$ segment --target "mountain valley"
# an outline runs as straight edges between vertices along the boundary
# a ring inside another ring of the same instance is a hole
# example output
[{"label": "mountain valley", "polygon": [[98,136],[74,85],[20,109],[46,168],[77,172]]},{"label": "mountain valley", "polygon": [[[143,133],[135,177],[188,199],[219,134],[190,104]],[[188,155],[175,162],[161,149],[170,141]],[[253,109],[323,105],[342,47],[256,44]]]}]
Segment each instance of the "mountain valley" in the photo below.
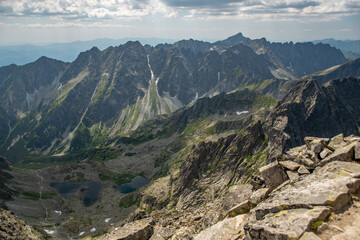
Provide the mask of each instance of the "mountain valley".
[{"label": "mountain valley", "polygon": [[[313,227],[314,222],[334,224],[328,216],[335,216],[347,206],[352,209],[358,204],[359,186],[359,172],[360,98],[360,85],[359,58],[348,62],[341,51],[327,44],[299,43],[270,43],[265,38],[252,40],[239,33],[222,41],[211,43],[191,39],[152,47],[131,41],[102,51],[95,47],[79,54],[75,61],[68,63],[44,57],[23,66],[10,65],[0,68],[0,141],[0,181],[1,207],[9,210],[32,227],[37,238],[69,239],[75,238],[122,239],[216,239],[214,232],[226,239],[304,239],[305,232],[316,234],[322,239],[331,239]],[[289,193],[290,185],[298,187],[318,177],[326,181],[327,177],[338,181],[338,174],[350,181],[348,185],[339,185],[343,192],[333,193],[343,196],[329,202],[292,204],[279,197]],[[286,217],[293,212],[307,219],[300,229],[285,229],[282,225],[268,228],[271,217]],[[237,230],[229,238],[221,229],[233,229]],[[274,179],[266,175],[267,168],[275,169]],[[215,229],[217,224],[229,226]],[[328,151],[325,157],[320,157],[323,151]],[[294,170],[286,164],[297,165]],[[271,206],[274,199],[280,204]]]}]

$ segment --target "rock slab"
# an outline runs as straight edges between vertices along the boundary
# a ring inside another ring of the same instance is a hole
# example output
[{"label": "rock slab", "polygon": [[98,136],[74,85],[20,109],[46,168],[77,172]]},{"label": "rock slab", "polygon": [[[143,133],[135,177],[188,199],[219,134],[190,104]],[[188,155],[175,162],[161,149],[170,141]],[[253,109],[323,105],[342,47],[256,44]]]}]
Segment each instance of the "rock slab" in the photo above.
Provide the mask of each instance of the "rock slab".
[{"label": "rock slab", "polygon": [[355,163],[349,162],[335,161],[329,163],[322,167],[317,169],[311,175],[304,175],[302,179],[296,182],[291,182],[272,192],[266,200],[250,211],[249,221],[245,226],[246,233],[249,239],[280,239],[299,238],[304,232],[309,231],[311,224],[315,221],[322,220],[332,211],[336,211],[347,205],[351,199],[351,194],[360,189],[360,165]]},{"label": "rock slab", "polygon": [[247,219],[247,215],[243,214],[244,215],[239,215],[233,218],[229,218],[219,222],[216,224],[204,230],[194,237],[194,240],[229,240],[242,239],[240,238],[244,236],[243,226]]},{"label": "rock slab", "polygon": [[121,240],[145,240],[150,239],[154,232],[153,226],[154,222],[155,221],[151,218],[144,218],[146,219],[137,220],[137,221],[125,224],[124,226],[117,230],[107,234],[100,238],[102,240],[114,240],[112,239]]},{"label": "rock slab", "polygon": [[259,169],[261,175],[265,181],[269,188],[273,189],[275,188],[287,180],[288,180],[288,178],[281,165],[276,162],[274,162],[272,163],[267,165]]}]

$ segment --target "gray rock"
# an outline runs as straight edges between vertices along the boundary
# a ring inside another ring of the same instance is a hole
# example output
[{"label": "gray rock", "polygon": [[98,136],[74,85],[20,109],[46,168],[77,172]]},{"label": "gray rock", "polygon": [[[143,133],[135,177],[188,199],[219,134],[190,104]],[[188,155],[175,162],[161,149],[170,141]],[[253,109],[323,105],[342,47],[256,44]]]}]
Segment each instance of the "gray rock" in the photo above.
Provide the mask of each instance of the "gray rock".
[{"label": "gray rock", "polygon": [[154,222],[155,221],[151,218],[144,218],[146,219],[137,220],[137,221],[125,224],[124,226],[115,231],[109,233],[100,238],[102,240],[109,240],[113,239],[122,240],[143,240],[150,239],[154,232],[153,226]]},{"label": "gray rock", "polygon": [[356,142],[355,142],[346,146],[338,148],[330,155],[324,159],[319,163],[319,166],[323,166],[328,163],[330,162],[337,161],[351,161],[353,160],[354,148],[356,144]]},{"label": "gray rock", "polygon": [[311,169],[315,168],[316,165],[314,161],[307,157],[303,157],[305,158],[301,158],[297,159],[297,162],[302,165],[304,165],[309,168]]},{"label": "gray rock", "polygon": [[191,233],[188,229],[181,229],[177,231],[176,232],[171,238],[171,240],[193,240],[193,237]]},{"label": "gray rock", "polygon": [[256,174],[254,174],[251,178],[249,183],[251,184],[254,189],[260,189],[264,187],[265,186],[265,182],[263,178],[260,176]]},{"label": "gray rock", "polygon": [[253,193],[250,198],[250,202],[252,205],[256,205],[260,203],[261,201],[265,200],[269,193],[270,193],[270,189],[268,188],[261,188],[254,192]]},{"label": "gray rock", "polygon": [[[323,220],[331,213],[328,207],[319,206],[312,209],[308,209],[302,208],[287,210],[282,210],[276,213],[269,213],[259,220],[249,219],[249,222],[244,226],[247,236],[251,239],[258,240],[277,239],[281,240],[290,239],[299,239],[303,233],[310,230],[311,223],[312,223],[318,220]],[[254,217],[250,216],[249,218]]]},{"label": "gray rock", "polygon": [[219,222],[216,224],[204,230],[194,237],[194,240],[229,240],[242,239],[243,236],[244,238],[244,233],[243,226],[247,219],[247,215],[243,214],[244,215],[240,215],[233,218],[229,218]]},{"label": "gray rock", "polygon": [[330,140],[329,138],[325,138],[313,137],[305,137],[304,140],[306,144],[307,145],[308,145],[312,142],[314,141],[318,141],[324,144],[325,145],[329,144]]},{"label": "gray rock", "polygon": [[326,148],[320,152],[320,158],[323,159],[332,154],[334,152],[330,150],[331,149]]},{"label": "gray rock", "polygon": [[313,206],[328,206],[335,210],[340,209],[348,203],[351,198],[350,193],[360,189],[360,179],[356,178],[360,176],[360,165],[355,163],[337,161],[330,163],[319,169],[312,174],[308,175],[301,180],[297,182],[284,186],[280,191],[275,194],[270,194],[269,198],[260,204],[255,208],[251,210],[251,214],[256,214],[256,219],[260,219],[267,214],[273,212],[277,212],[283,209],[305,208],[310,208]]},{"label": "gray rock", "polygon": [[321,238],[320,238],[315,234],[312,232],[305,232],[301,237],[299,240],[321,240]]},{"label": "gray rock", "polygon": [[360,137],[352,134],[353,135],[350,135],[346,137],[344,137],[344,141],[348,142],[352,142],[356,141],[360,142]]},{"label": "gray rock", "polygon": [[175,234],[175,230],[168,228],[161,227],[154,230],[154,233],[150,239],[151,240],[166,240],[170,238]]},{"label": "gray rock", "polygon": [[323,148],[324,148],[328,145],[329,141],[329,139],[318,138],[316,139],[315,139],[309,143],[307,145],[309,150],[310,150],[317,154],[321,152]]},{"label": "gray rock", "polygon": [[235,185],[229,188],[228,193],[225,194],[221,201],[222,209],[225,211],[227,211],[236,205],[246,200],[251,196],[252,192],[252,186],[249,184],[241,184],[239,185]]},{"label": "gray rock", "polygon": [[226,215],[227,216],[233,217],[237,215],[249,212],[252,207],[253,206],[249,200],[246,200],[230,209]]},{"label": "gray rock", "polygon": [[246,234],[249,239],[285,239],[294,238],[298,239],[303,233],[310,230],[309,228],[314,221],[323,220],[329,215],[330,211],[336,211],[341,209],[351,201],[351,194],[360,189],[360,165],[355,163],[335,161],[328,164],[318,169],[313,173],[296,182],[292,182],[271,193],[267,199],[250,211],[248,223],[244,227]]},{"label": "gray rock", "polygon": [[217,223],[221,218],[222,217],[219,210],[217,208],[213,208],[215,209],[212,209],[203,216],[200,221],[196,224],[195,229],[196,232],[199,232]]},{"label": "gray rock", "polygon": [[318,137],[306,136],[304,139],[306,145],[307,145],[311,142],[317,139],[318,139]]},{"label": "gray rock", "polygon": [[149,218],[150,216],[151,215],[143,210],[140,210],[138,209],[130,215],[127,220],[128,223],[135,222],[137,220],[143,219],[145,218]]},{"label": "gray rock", "polygon": [[344,134],[342,133],[338,135],[337,135],[332,138],[331,139],[330,143],[326,146],[330,149],[334,151],[335,149],[343,147],[347,145],[347,144],[344,140]]},{"label": "gray rock", "polygon": [[297,171],[297,170],[300,166],[300,165],[292,161],[279,161],[279,165],[280,163],[283,167],[292,171]]},{"label": "gray rock", "polygon": [[288,179],[288,178],[286,174],[282,168],[277,162],[273,162],[273,163],[267,165],[259,169],[261,176],[262,176],[269,187],[270,189],[274,189]]},{"label": "gray rock", "polygon": [[360,160],[360,143],[358,142],[357,142],[354,147],[354,159],[356,160]]},{"label": "gray rock", "polygon": [[298,170],[298,172],[300,175],[309,174],[311,173],[306,169],[306,166],[305,168],[302,164]]},{"label": "gray rock", "polygon": [[296,172],[288,171],[286,172],[290,180],[290,181],[294,181],[298,179],[299,178],[299,174]]}]

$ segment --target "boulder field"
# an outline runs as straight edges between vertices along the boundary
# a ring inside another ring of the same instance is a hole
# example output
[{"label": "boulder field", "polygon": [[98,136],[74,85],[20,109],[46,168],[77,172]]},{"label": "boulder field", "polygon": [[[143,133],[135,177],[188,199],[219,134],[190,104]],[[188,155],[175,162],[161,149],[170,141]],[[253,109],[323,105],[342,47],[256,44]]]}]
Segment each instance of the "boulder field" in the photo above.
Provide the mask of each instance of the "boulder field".
[{"label": "boulder field", "polygon": [[[197,231],[188,227],[180,227],[176,230],[162,226],[153,213],[147,214],[140,210],[126,224],[111,231],[100,239],[126,239],[130,240],[141,239],[193,239],[197,240],[206,239],[231,240],[235,239],[256,240],[274,239],[278,240],[295,239],[329,239],[333,240],[340,239],[358,239],[360,231],[355,225],[360,222],[360,213],[358,209],[360,205],[360,137],[353,135],[346,137],[342,134],[330,138],[305,137],[305,145],[290,149],[284,154],[278,156],[276,160],[259,169],[259,176],[253,176],[259,182],[258,187],[253,189],[251,194],[247,194],[247,199],[233,207],[222,217],[217,217],[218,221],[213,222],[209,227]],[[202,221],[202,216],[189,216],[193,219]],[[178,216],[173,221],[180,221]]]}]

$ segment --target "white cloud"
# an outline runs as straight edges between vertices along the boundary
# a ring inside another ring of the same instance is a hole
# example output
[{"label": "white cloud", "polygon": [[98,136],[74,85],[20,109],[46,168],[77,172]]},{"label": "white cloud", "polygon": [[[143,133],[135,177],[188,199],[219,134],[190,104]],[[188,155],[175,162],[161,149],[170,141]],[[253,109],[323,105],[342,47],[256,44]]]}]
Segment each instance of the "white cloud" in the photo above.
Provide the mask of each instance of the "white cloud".
[{"label": "white cloud", "polygon": [[158,0],[84,0],[80,1],[76,0],[35,0],[31,1],[25,0],[3,0],[1,3],[0,14],[8,16],[40,16],[60,18],[67,18],[71,19],[76,18],[99,19],[113,18],[136,18],[159,12],[166,13],[173,11]]},{"label": "white cloud", "polygon": [[340,0],[336,1],[332,0],[80,0],[5,0],[1,0],[0,9],[0,15],[17,17],[20,16],[31,16],[48,17],[62,19],[109,19],[140,18],[150,15],[161,14],[165,17],[175,17],[181,15],[190,18],[220,19],[224,18],[241,19],[255,19],[260,21],[269,20],[289,20],[312,21],[315,19],[326,21],[334,20],[346,15],[360,14],[360,4],[358,0]]}]

